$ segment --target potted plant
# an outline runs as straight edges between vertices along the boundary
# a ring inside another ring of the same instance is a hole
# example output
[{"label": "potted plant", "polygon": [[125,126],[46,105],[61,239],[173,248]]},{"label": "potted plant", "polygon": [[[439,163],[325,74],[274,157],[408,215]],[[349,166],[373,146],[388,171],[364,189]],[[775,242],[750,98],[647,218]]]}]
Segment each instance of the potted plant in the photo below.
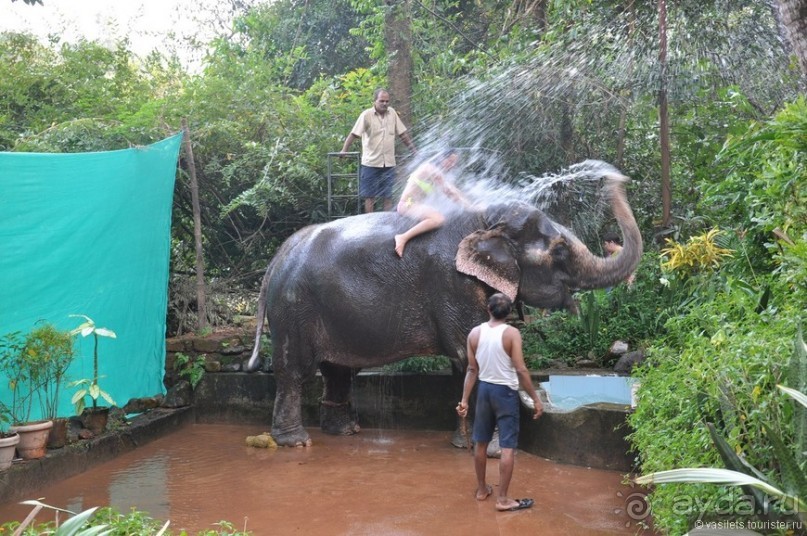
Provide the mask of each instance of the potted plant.
[{"label": "potted plant", "polygon": [[[70,383],[71,387],[78,387],[71,401],[75,406],[76,414],[80,416],[86,428],[90,429],[93,433],[98,434],[104,431],[108,417],[109,407],[98,406],[98,398],[102,398],[111,405],[116,405],[110,394],[100,388],[99,384],[98,349],[99,337],[117,338],[115,332],[109,329],[97,327],[94,321],[85,315],[70,315],[85,318],[84,322],[69,333],[74,336],[80,334],[83,338],[92,335],[94,344],[93,355],[93,377],[89,379],[81,379]],[[85,407],[85,399],[88,395],[92,400],[92,408]]]},{"label": "potted plant", "polygon": [[27,335],[24,351],[32,358],[42,364],[41,381],[38,392],[42,417],[53,421],[48,443],[48,448],[61,448],[66,443],[67,419],[58,417],[58,406],[62,384],[65,379],[67,370],[74,358],[74,339],[69,331],[60,330],[51,324],[46,323],[36,328]]},{"label": "potted plant", "polygon": [[8,431],[6,427],[10,423],[11,419],[10,408],[0,400],[0,471],[6,470],[12,463],[17,445],[19,441],[19,435]]},{"label": "potted plant", "polygon": [[41,392],[47,367],[46,357],[29,346],[30,336],[23,339],[18,331],[5,335],[0,342],[0,370],[4,371],[9,380],[9,385],[12,395],[12,403],[9,409],[12,425],[9,430],[20,435],[16,450],[22,459],[34,459],[43,457],[46,452],[46,445],[52,421],[48,420],[30,421],[35,398],[41,400]]}]

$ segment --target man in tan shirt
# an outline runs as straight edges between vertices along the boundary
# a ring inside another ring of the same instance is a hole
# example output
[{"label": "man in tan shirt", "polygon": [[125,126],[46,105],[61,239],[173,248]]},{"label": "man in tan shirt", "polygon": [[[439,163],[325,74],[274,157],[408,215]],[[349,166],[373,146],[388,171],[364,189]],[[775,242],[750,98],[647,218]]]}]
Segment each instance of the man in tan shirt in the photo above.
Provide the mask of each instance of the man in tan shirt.
[{"label": "man in tan shirt", "polygon": [[365,200],[365,212],[373,212],[376,198],[382,198],[384,210],[392,210],[392,190],[395,177],[395,140],[398,135],[414,154],[418,152],[409,135],[405,126],[394,109],[389,106],[389,94],[385,89],[379,88],[374,93],[374,106],[362,112],[345,140],[341,153],[346,153],[356,139],[362,139],[362,152],[360,170],[359,193]]}]

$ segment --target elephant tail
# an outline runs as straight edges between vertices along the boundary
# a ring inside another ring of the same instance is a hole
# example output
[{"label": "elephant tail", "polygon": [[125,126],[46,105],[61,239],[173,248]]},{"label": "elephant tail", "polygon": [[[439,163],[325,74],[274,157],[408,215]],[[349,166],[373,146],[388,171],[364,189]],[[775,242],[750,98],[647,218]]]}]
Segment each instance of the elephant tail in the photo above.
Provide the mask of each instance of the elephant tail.
[{"label": "elephant tail", "polygon": [[259,366],[260,356],[261,340],[263,333],[264,324],[267,319],[267,301],[266,299],[270,272],[268,269],[262,281],[258,300],[257,319],[257,323],[253,349],[251,356],[245,368],[245,372],[253,372],[257,370]]}]

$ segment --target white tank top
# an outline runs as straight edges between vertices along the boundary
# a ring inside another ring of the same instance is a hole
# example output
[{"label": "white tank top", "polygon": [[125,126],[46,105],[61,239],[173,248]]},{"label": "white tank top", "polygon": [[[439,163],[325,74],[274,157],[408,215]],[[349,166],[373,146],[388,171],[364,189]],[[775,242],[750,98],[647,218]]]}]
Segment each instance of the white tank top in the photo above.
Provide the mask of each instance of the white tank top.
[{"label": "white tank top", "polygon": [[479,379],[485,382],[507,386],[514,390],[518,389],[519,385],[518,378],[510,357],[505,351],[503,345],[503,334],[509,325],[503,323],[494,327],[490,327],[487,322],[480,325],[480,334],[476,352],[476,357],[479,367]]}]

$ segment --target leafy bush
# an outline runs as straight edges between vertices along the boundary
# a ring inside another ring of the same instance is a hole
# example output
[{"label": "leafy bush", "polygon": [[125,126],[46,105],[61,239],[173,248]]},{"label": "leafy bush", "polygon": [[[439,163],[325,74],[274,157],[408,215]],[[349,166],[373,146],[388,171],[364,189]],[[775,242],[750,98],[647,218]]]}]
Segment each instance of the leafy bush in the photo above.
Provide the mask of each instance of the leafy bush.
[{"label": "leafy bush", "polygon": [[602,362],[611,344],[616,340],[626,341],[632,348],[643,347],[661,331],[667,318],[677,313],[682,295],[682,289],[664,284],[657,254],[647,251],[640,263],[633,286],[620,284],[609,290],[586,291],[577,295],[580,312],[577,316],[566,312],[555,312],[544,316],[538,315],[522,329],[525,358],[530,369],[546,367],[552,360],[571,364],[582,358],[592,358],[600,361],[603,366],[611,363]]},{"label": "leafy bush", "polygon": [[[710,483],[741,487],[755,507],[761,507],[757,514],[762,514],[763,518],[784,526],[796,527],[802,525],[807,517],[807,504],[804,499],[807,494],[807,477],[800,465],[805,456],[803,437],[797,437],[796,444],[788,444],[768,426],[764,427],[765,435],[769,437],[775,461],[776,480],[771,480],[750,464],[717,432],[714,424],[707,422],[707,427],[726,469],[698,468],[675,469],[642,476],[635,481],[640,484],[684,482],[697,483]],[[790,365],[791,379],[797,386],[803,386],[805,382],[804,371],[807,366],[807,347],[800,332],[795,345],[795,353]],[[799,389],[778,385],[778,389],[794,399],[799,405],[793,406],[795,430],[804,427],[807,404],[807,396]],[[741,512],[726,512],[727,517],[737,520]]]},{"label": "leafy bush", "polygon": [[44,385],[49,376],[51,369],[50,363],[51,351],[45,351],[39,336],[40,331],[34,331],[24,337],[18,332],[14,332],[3,335],[0,339],[0,370],[8,379],[8,387],[11,394],[11,405],[7,407],[10,413],[12,424],[17,425],[31,422],[32,412],[34,403],[37,399],[42,406],[41,411],[45,412],[47,408],[43,398],[47,393]]},{"label": "leafy bush", "polygon": [[704,196],[701,204],[705,213],[713,214],[718,224],[726,228],[734,227],[743,237],[747,248],[744,259],[751,267],[752,274],[775,271],[794,294],[793,299],[807,302],[807,98],[802,96],[766,123],[753,123],[744,135],[729,139],[717,162],[726,169],[726,176],[720,180],[713,180],[703,185]]},{"label": "leafy bush", "polygon": [[38,361],[42,368],[41,379],[37,394],[40,404],[40,414],[42,418],[53,419],[57,417],[61,386],[65,379],[67,370],[74,358],[73,338],[70,332],[60,330],[51,324],[45,323],[31,330],[26,337],[24,352],[33,360]]},{"label": "leafy bush", "polygon": [[[752,124],[745,135],[730,139],[717,162],[726,168],[726,177],[704,183],[702,205],[704,213],[713,215],[714,223],[733,232],[715,239],[736,252],[715,272],[677,269],[669,275],[669,286],[688,296],[679,307],[680,316],[671,316],[665,325],[665,334],[650,347],[647,366],[640,368],[639,406],[629,419],[634,430],[630,438],[645,474],[682,467],[712,467],[722,465],[705,423],[714,423],[715,430],[744,461],[760,470],[767,479],[775,481],[780,464],[774,437],[787,444],[804,445],[805,429],[804,416],[795,412],[774,387],[781,382],[803,391],[806,379],[804,365],[788,366],[797,325],[803,322],[807,301],[807,218],[805,214],[807,183],[807,103],[802,97],[766,124]],[[735,489],[688,484],[678,484],[654,488],[651,500],[655,527],[672,534],[685,533],[697,517],[752,515]]]},{"label": "leafy bush", "polygon": [[403,372],[424,373],[443,370],[450,368],[450,362],[448,358],[444,356],[415,356],[384,366],[383,371],[388,373]]},{"label": "leafy bush", "polygon": [[201,355],[193,357],[180,352],[175,355],[174,367],[180,378],[186,379],[190,384],[192,389],[195,389],[198,384],[201,380],[205,373],[205,356]]},{"label": "leafy bush", "polygon": [[[156,520],[133,508],[126,515],[110,507],[89,509],[77,514],[65,521],[57,528],[55,522],[47,522],[29,526],[30,520],[26,520],[24,525],[16,520],[0,524],[0,534],[14,534],[22,527],[21,536],[37,536],[46,534],[67,535],[79,535],[102,534],[110,536],[150,535],[179,536],[190,536],[187,531],[181,529],[178,533],[168,529],[169,524]],[[229,521],[221,521],[215,524],[219,528],[199,531],[196,536],[249,536],[252,532],[238,530]],[[27,501],[24,503],[34,506],[37,511],[54,508],[38,501]]]},{"label": "leafy bush", "polygon": [[[705,467],[721,465],[718,453],[709,447],[712,441],[705,424],[713,421],[732,447],[750,463],[767,474],[773,471],[776,464],[771,443],[763,430],[764,424],[785,435],[791,419],[774,387],[783,382],[795,332],[795,315],[780,314],[772,308],[757,313],[758,302],[741,290],[729,288],[709,301],[701,302],[683,317],[670,319],[666,325],[671,335],[656,342],[649,350],[648,362],[637,373],[641,383],[638,408],[628,419],[634,431],[629,438],[640,456],[642,471],[648,473],[680,467]],[[672,533],[683,533],[701,513],[717,515],[720,505],[735,504],[737,500],[727,488],[714,489],[693,485],[677,485],[657,488],[651,493],[655,525]]]}]

